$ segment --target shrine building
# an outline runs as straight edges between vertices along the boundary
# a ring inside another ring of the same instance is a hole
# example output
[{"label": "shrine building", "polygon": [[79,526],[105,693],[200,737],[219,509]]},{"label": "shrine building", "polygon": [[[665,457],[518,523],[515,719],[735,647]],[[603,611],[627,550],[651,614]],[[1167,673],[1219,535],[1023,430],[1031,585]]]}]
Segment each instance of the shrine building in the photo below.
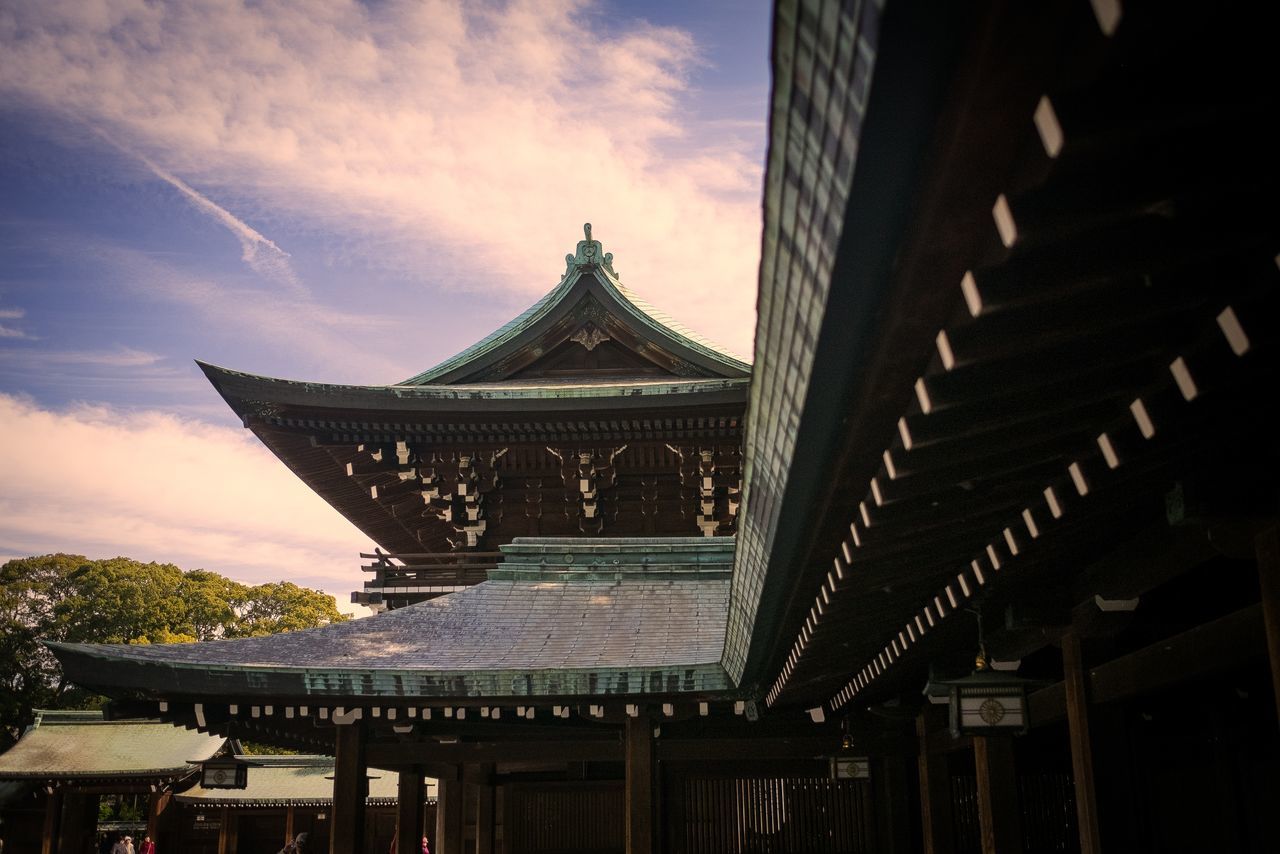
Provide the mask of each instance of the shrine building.
[{"label": "shrine building", "polygon": [[[356,598],[381,614],[291,635],[175,645],[48,644],[73,682],[112,697],[111,716],[157,716],[183,728],[335,757],[329,851],[365,851],[369,777],[396,775],[398,854],[416,854],[421,830],[437,854],[547,852],[1138,852],[1271,851],[1280,835],[1280,545],[1277,443],[1267,404],[1277,383],[1280,302],[1274,12],[1260,3],[1187,10],[1131,0],[929,3],[922,0],[778,0],[774,14],[771,98],[754,358],[748,365],[652,308],[590,225],[561,268],[548,257],[550,292],[521,316],[447,362],[391,386],[356,387],[269,378],[206,365],[206,375],[246,425],[295,473],[378,544]],[[439,780],[435,820],[425,820],[426,779]]]}]

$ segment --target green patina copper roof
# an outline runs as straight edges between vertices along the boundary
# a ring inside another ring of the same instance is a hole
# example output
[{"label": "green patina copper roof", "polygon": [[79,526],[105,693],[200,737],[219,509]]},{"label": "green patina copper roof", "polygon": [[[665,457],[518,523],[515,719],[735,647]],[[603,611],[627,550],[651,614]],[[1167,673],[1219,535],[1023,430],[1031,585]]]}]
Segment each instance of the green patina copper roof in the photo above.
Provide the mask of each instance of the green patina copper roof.
[{"label": "green patina copper roof", "polygon": [[[326,756],[294,755],[258,755],[236,756],[249,765],[246,789],[206,789],[199,784],[175,796],[178,801],[198,806],[326,805],[332,802],[334,767],[334,758]],[[390,804],[397,800],[397,777],[394,773],[371,770],[369,774],[368,802]],[[434,800],[436,796],[436,783],[432,781],[427,783],[427,799]]]},{"label": "green patina copper roof", "polygon": [[99,711],[56,711],[38,710],[33,724],[12,748],[0,756],[0,779],[33,778],[171,777],[194,771],[194,763],[213,757],[224,746],[224,738],[177,728],[168,723],[150,720],[105,721]]},{"label": "green patina copper roof", "polygon": [[404,381],[401,385],[414,386],[438,383],[445,377],[473,363],[479,362],[498,349],[527,335],[537,323],[563,303],[575,301],[588,281],[595,281],[602,285],[618,313],[658,340],[666,340],[699,354],[719,367],[728,376],[743,376],[750,372],[749,362],[688,328],[650,304],[622,285],[612,265],[613,253],[604,253],[600,241],[591,239],[591,225],[584,225],[585,239],[578,242],[576,254],[566,255],[566,270],[559,284],[524,312],[483,339],[436,366]]}]

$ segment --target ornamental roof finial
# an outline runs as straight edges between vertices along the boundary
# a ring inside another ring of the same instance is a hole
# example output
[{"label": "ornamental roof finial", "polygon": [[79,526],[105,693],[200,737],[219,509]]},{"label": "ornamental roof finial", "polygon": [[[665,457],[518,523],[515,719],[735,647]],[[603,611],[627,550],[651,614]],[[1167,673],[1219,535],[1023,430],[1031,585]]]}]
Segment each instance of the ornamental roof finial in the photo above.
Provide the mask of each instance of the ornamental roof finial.
[{"label": "ornamental roof finial", "polygon": [[612,267],[613,253],[604,253],[601,242],[592,238],[592,224],[588,222],[583,224],[584,239],[578,242],[575,254],[566,255],[566,276],[577,270],[602,269],[615,279],[620,278]]}]

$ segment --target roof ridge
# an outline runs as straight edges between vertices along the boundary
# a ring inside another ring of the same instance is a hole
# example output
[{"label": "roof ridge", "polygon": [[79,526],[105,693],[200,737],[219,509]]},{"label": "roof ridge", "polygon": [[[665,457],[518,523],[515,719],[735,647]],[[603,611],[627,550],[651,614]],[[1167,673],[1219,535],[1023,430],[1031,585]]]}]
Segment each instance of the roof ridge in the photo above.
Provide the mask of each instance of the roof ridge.
[{"label": "roof ridge", "polygon": [[623,307],[631,310],[636,320],[676,339],[679,343],[732,370],[749,373],[751,365],[747,359],[701,335],[642,298],[621,283],[619,275],[613,267],[613,254],[604,252],[600,241],[593,239],[591,223],[584,223],[584,240],[578,241],[575,253],[565,255],[566,269],[559,283],[526,310],[479,341],[432,367],[396,385],[422,385],[435,383],[439,378],[477,360],[512,340],[565,299],[585,273],[589,273],[606,288]]}]

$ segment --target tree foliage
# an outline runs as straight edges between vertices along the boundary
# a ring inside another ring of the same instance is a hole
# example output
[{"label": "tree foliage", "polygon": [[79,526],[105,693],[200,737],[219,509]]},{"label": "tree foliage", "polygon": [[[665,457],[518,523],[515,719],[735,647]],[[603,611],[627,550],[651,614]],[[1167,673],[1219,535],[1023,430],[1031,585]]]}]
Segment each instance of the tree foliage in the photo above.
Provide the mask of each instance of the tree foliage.
[{"label": "tree foliage", "polygon": [[0,567],[0,750],[8,746],[31,720],[33,708],[86,708],[102,699],[66,683],[56,661],[40,642],[44,640],[92,643],[172,643],[255,636],[312,628],[348,619],[337,608],[332,596],[285,581],[249,586],[205,570],[184,571],[171,564],[145,563],[121,557],[94,561],[78,555],[55,554],[10,560]]}]

